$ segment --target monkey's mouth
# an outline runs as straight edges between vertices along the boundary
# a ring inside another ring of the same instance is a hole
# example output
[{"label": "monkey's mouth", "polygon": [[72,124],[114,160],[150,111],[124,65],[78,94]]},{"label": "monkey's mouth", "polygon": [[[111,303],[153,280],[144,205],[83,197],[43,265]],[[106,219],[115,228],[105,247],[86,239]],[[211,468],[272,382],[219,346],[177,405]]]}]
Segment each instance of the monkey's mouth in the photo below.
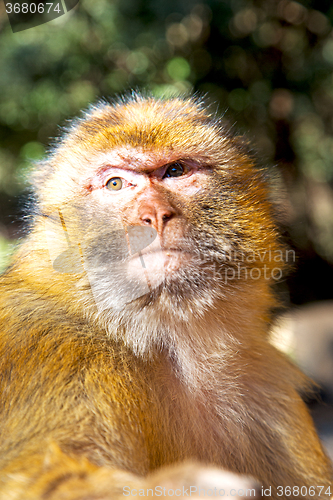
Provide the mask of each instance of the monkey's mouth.
[{"label": "monkey's mouth", "polygon": [[179,255],[193,255],[193,253],[187,250],[180,248],[176,248],[170,247],[168,248],[161,248],[161,250],[157,251],[154,252],[158,253],[162,253],[166,255],[166,256]]},{"label": "monkey's mouth", "polygon": [[172,274],[189,265],[194,259],[194,254],[179,247],[161,247],[159,248],[155,248],[150,251],[142,251],[131,256],[128,262],[128,275],[140,279],[141,278],[148,281],[152,287],[157,287]]},{"label": "monkey's mouth", "polygon": [[126,258],[114,261],[112,265],[108,262],[102,261],[98,267],[94,261],[90,273],[87,265],[88,277],[95,302],[99,310],[110,309],[120,310],[124,305],[142,297],[149,297],[149,300],[156,300],[163,294],[174,297],[191,296],[196,293],[202,296],[202,291],[210,287],[210,281],[211,271],[208,265],[203,263],[195,252],[179,246],[161,246],[149,249],[145,249]]},{"label": "monkey's mouth", "polygon": [[194,258],[194,253],[184,249],[175,247],[166,247],[164,248],[155,249],[148,251],[143,251],[133,255],[130,258],[130,260],[135,260],[139,259],[144,267],[145,267],[143,263],[145,262],[156,265],[160,265],[161,269],[168,265],[173,259],[187,261]]}]

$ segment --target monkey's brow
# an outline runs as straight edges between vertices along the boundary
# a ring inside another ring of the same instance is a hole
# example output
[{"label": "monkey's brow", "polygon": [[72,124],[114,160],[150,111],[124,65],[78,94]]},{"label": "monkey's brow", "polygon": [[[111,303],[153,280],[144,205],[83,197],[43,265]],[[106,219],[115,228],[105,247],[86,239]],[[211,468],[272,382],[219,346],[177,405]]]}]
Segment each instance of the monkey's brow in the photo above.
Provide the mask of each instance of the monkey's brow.
[{"label": "monkey's brow", "polygon": [[155,167],[151,168],[152,167],[138,167],[135,171],[142,174],[146,174],[148,175],[160,169],[166,168],[176,163],[186,166],[186,165],[189,167],[194,166],[198,167],[199,166],[198,162],[188,158],[189,159],[180,158],[176,158],[169,161],[160,162],[160,163],[157,162]]},{"label": "monkey's brow", "polygon": [[157,170],[164,168],[162,167],[167,167],[175,163],[185,164],[190,162],[194,164],[199,163],[192,159],[186,158],[188,159],[180,158],[174,158],[176,159],[171,159],[167,161],[164,158],[163,162],[162,160],[151,161],[149,166],[142,165],[142,162],[137,162],[133,165],[114,165],[108,162],[103,165],[101,170],[106,170],[104,169],[112,168],[124,170],[131,172],[142,174],[150,174]]},{"label": "monkey's brow", "polygon": [[161,164],[157,163],[153,166],[150,167],[140,166],[136,169],[135,170],[136,172],[144,174],[150,174],[160,169],[169,165],[170,164],[175,163],[175,161],[171,161],[173,162],[161,162]]}]

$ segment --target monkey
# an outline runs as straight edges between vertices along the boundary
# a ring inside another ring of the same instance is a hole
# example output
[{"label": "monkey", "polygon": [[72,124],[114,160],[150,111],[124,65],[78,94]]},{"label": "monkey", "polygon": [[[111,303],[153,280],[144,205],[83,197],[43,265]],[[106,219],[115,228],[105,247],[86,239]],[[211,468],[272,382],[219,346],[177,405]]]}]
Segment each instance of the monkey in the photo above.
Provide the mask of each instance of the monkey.
[{"label": "monkey", "polygon": [[181,97],[162,99],[134,94],[114,102],[101,101],[73,123],[45,160],[36,166],[33,179],[35,201],[31,230],[1,278],[0,311],[1,359],[0,456],[0,499],[24,500],[108,500],[134,495],[174,495],[168,490],[153,490],[159,485],[178,486],[175,495],[189,495],[180,485],[202,484],[199,476],[215,477],[220,489],[225,484],[258,485],[262,495],[274,498],[330,498],[332,494],[332,466],[322,447],[302,396],[312,385],[292,362],[269,343],[268,335],[272,312],[279,304],[274,284],[289,267],[284,256],[287,250],[280,233],[266,171],[260,165],[247,141],[207,108],[201,98]]}]

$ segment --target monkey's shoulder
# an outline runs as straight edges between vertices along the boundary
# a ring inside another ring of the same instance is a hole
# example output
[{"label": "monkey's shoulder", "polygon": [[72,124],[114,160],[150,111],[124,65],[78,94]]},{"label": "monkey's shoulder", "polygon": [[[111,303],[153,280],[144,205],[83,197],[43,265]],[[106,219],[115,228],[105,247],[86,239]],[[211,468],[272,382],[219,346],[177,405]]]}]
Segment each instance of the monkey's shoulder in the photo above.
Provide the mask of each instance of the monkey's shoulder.
[{"label": "monkey's shoulder", "polygon": [[[178,395],[175,404],[175,395],[181,384],[172,373],[165,356],[159,355],[153,360],[138,357],[120,341],[108,337],[107,333],[86,320],[67,313],[64,309],[57,309],[50,299],[42,299],[40,295],[30,290],[7,288],[0,298],[0,391],[2,403],[0,409],[0,446],[3,456],[20,453],[20,446],[12,442],[13,428],[18,429],[23,443],[38,432],[34,445],[41,447],[51,438],[58,442],[64,442],[63,448],[74,454],[80,449],[94,462],[99,462],[102,456],[106,463],[116,463],[123,459],[116,456],[124,453],[123,447],[118,451],[120,441],[127,440],[128,461],[133,460],[134,444],[140,442],[140,448],[145,451],[149,438],[159,432],[163,437],[161,446],[169,450],[170,432],[176,459],[181,454],[175,435],[181,423],[175,424],[176,416],[185,413],[187,406],[184,389]],[[146,471],[147,452],[142,457],[133,467],[141,473]],[[178,407],[170,421],[169,401]],[[151,460],[156,463],[162,451],[158,446]],[[22,417],[26,423],[22,425]]]},{"label": "monkey's shoulder", "polygon": [[65,306],[54,298],[37,289],[4,276],[0,281],[0,367],[10,363],[12,367],[10,371],[19,371],[21,380],[32,370],[35,374],[45,372],[43,376],[51,377],[70,376],[74,377],[79,372],[84,373],[90,370],[101,370],[105,368],[111,375],[123,371],[140,371],[138,367],[139,360],[127,349],[120,343],[109,337],[106,332],[81,315],[71,314]]}]

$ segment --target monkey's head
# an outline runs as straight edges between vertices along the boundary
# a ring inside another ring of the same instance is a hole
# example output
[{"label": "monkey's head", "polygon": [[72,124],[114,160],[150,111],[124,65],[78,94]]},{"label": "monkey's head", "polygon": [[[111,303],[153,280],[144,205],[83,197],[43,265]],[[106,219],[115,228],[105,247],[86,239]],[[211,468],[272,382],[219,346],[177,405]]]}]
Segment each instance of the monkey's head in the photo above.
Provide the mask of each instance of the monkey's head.
[{"label": "monkey's head", "polygon": [[70,280],[68,274],[79,280],[82,273],[88,278],[90,293],[100,313],[109,311],[153,309],[158,302],[160,310],[181,317],[189,313],[200,314],[217,300],[227,299],[243,290],[250,295],[255,290],[266,291],[284,266],[283,259],[275,259],[283,250],[273,218],[266,181],[243,139],[232,134],[226,126],[207,111],[201,101],[189,99],[156,100],[135,95],[127,100],[113,104],[104,103],[92,108],[84,117],[75,123],[47,161],[39,167],[36,178],[37,193],[41,215],[47,226],[49,246],[55,279]]}]

